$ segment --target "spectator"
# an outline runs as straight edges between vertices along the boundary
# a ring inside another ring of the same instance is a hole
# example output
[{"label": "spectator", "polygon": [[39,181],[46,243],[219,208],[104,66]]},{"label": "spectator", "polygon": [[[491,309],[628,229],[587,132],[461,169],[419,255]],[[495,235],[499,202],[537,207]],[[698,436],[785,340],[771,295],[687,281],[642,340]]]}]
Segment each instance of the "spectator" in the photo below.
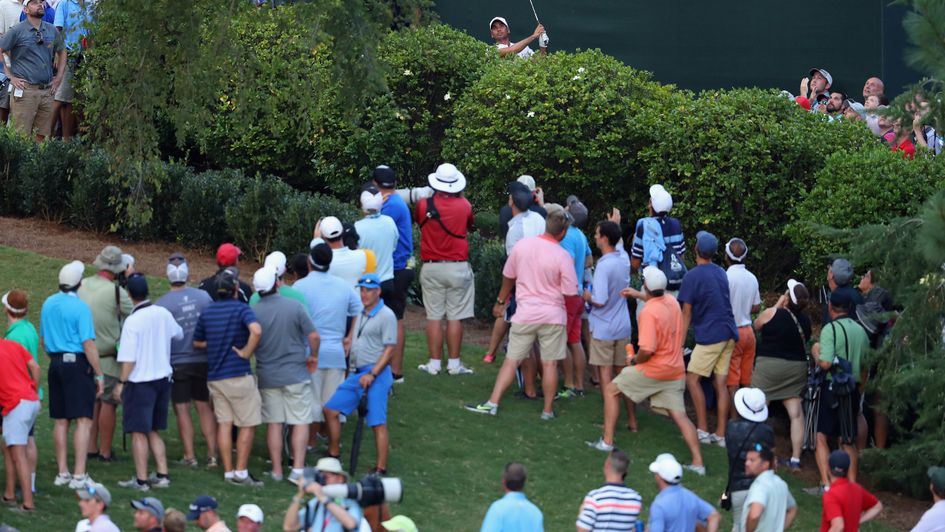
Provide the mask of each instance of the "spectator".
[{"label": "spectator", "polygon": [[[541,188],[537,186],[533,177],[529,175],[521,175],[515,180],[527,188],[529,192],[528,210],[538,213],[543,218],[547,215],[543,205],[544,203],[543,192]],[[499,236],[505,239],[510,227],[509,223],[513,217],[513,213],[510,204],[504,204],[499,211]]]},{"label": "spectator", "polygon": [[[199,283],[198,288],[207,292],[215,301],[221,297],[221,293],[218,289],[218,284],[224,274],[230,275],[234,277],[238,283],[238,300],[247,304],[252,293],[252,288],[246,283],[239,279],[239,258],[242,254],[241,249],[231,243],[224,243],[219,246],[216,255],[216,262],[219,268],[217,272],[213,275],[204,279]],[[223,295],[227,300],[229,296]]]},{"label": "spectator", "polygon": [[[134,304],[134,309],[126,321],[121,335],[118,362],[122,364],[121,375],[113,393],[124,400],[123,424],[124,432],[132,434],[132,446],[136,476],[129,481],[119,482],[120,486],[146,492],[152,487],[165,488],[170,486],[165,445],[158,431],[166,430],[171,387],[170,380],[173,372],[170,362],[172,340],[183,340],[183,330],[167,309],[151,304],[146,278],[140,274],[134,274],[128,281],[128,291]],[[155,459],[156,475],[152,478],[148,478],[148,448]]]},{"label": "spectator", "polygon": [[262,525],[264,521],[264,514],[261,508],[255,504],[244,504],[240,506],[237,515],[237,532],[258,532],[262,529]]},{"label": "spectator", "polygon": [[[625,298],[621,294],[622,290],[629,285],[630,273],[630,260],[620,241],[620,228],[618,223],[610,220],[597,223],[594,236],[595,244],[601,252],[601,256],[597,263],[592,284],[593,290],[583,290],[583,300],[591,304],[588,318],[591,335],[589,350],[590,355],[589,364],[598,368],[601,389],[605,394],[605,400],[610,399],[606,395],[610,382],[626,365],[626,348],[629,343],[632,330],[630,317]],[[629,427],[634,431],[637,427],[632,405],[628,402],[627,406]],[[617,408],[614,413],[619,415],[619,405],[613,405]]]},{"label": "spectator", "polygon": [[[585,268],[593,266],[592,253],[587,239],[582,230],[587,221],[586,207],[574,196],[569,196],[565,209],[572,218],[572,222],[560,244],[572,258],[575,269],[576,293],[572,296],[565,296],[565,305],[567,313],[566,331],[568,348],[563,365],[565,384],[564,390],[558,394],[557,399],[565,399],[577,396],[581,398],[584,394],[583,384],[586,365],[586,355],[581,341],[582,327],[582,316],[585,311],[583,292],[583,276]],[[581,227],[577,227],[579,219]]]},{"label": "spectator", "polygon": [[98,483],[90,482],[77,489],[76,493],[79,499],[78,503],[82,516],[88,520],[90,524],[89,532],[120,532],[120,530],[112,521],[106,512],[112,500],[109,490],[103,485]]},{"label": "spectator", "polygon": [[[679,292],[679,300],[683,305],[683,331],[687,331],[691,322],[693,327],[696,345],[692,352],[687,369],[687,385],[697,417],[697,433],[700,442],[725,446],[725,426],[731,401],[726,386],[731,356],[739,337],[733,316],[727,276],[723,270],[711,261],[717,250],[718,240],[714,235],[702,230],[697,235],[696,249],[697,253],[697,266],[686,274]],[[707,433],[706,402],[699,378],[708,377],[714,373],[717,408],[717,433]]]},{"label": "spectator", "polygon": [[866,121],[866,110],[863,104],[856,102],[849,98],[845,103],[843,110],[843,119],[849,121]]},{"label": "spectator", "polygon": [[615,427],[619,413],[618,397],[621,393],[635,403],[650,399],[651,406],[655,411],[668,414],[678,427],[692,454],[692,464],[685,467],[702,476],[705,472],[695,428],[686,413],[684,400],[685,372],[681,347],[685,332],[682,326],[682,316],[678,303],[672,295],[666,293],[666,275],[658,268],[649,265],[644,271],[644,295],[628,288],[620,293],[625,296],[647,299],[652,305],[644,308],[639,321],[639,353],[629,361],[630,367],[626,367],[602,392],[604,399],[604,434],[596,443],[587,443],[598,450],[609,451],[613,449]]},{"label": "spectator", "polygon": [[546,56],[547,52],[548,39],[543,26],[539,23],[536,27],[532,35],[516,43],[510,42],[510,29],[505,18],[501,17],[494,17],[490,22],[490,30],[491,36],[495,41],[501,57],[513,54],[520,58],[529,59],[534,55],[534,51],[527,45],[538,38],[539,45],[541,54]]},{"label": "spectator", "polygon": [[79,298],[89,306],[92,312],[95,334],[95,344],[99,354],[99,362],[105,377],[104,392],[97,402],[90,439],[91,455],[101,461],[110,462],[113,458],[112,445],[116,420],[116,412],[121,400],[113,394],[121,370],[120,365],[116,360],[118,342],[120,337],[122,323],[132,312],[132,302],[127,292],[118,282],[118,276],[127,269],[121,249],[115,246],[105,246],[92,263],[98,270],[97,274],[84,279],[77,292]]},{"label": "spectator", "polygon": [[[59,292],[46,299],[42,308],[40,322],[40,333],[44,348],[50,359],[47,380],[49,388],[49,413],[54,422],[53,435],[58,468],[58,473],[54,481],[55,486],[69,485],[70,489],[80,489],[90,481],[86,473],[87,451],[96,396],[102,396],[104,379],[96,346],[92,312],[88,305],[77,297],[76,291],[81,284],[85,266],[79,261],[72,261],[61,268],[59,275]],[[74,475],[69,473],[67,440],[70,422],[74,420],[76,424],[74,435]]]},{"label": "spectator", "polygon": [[[567,317],[564,298],[577,292],[577,284],[572,258],[560,245],[571,222],[570,216],[560,205],[548,203],[545,234],[521,240],[513,249],[503,268],[503,280],[493,312],[494,317],[502,317],[510,293],[515,287],[517,308],[511,324],[508,353],[498,374],[489,401],[476,405],[466,405],[467,410],[482,414],[496,415],[501,396],[514,380],[516,367],[531,354],[533,342],[539,342],[542,364],[542,385],[544,393],[544,408],[541,414],[542,421],[556,418],[552,407],[558,381],[557,361],[565,358]],[[543,257],[539,262],[535,257]]]},{"label": "spectator", "polygon": [[[24,347],[31,355],[34,361],[39,364],[38,352],[39,348],[39,335],[35,327],[28,319],[29,301],[27,293],[21,290],[13,289],[3,295],[2,302],[9,326],[3,336],[4,339],[13,341]],[[4,496],[8,501],[15,496],[16,469],[12,462],[13,458],[10,453],[5,452],[4,457],[7,473]],[[35,481],[38,453],[35,441],[31,430],[26,450],[26,456],[31,474],[31,486],[35,489]],[[40,402],[44,397],[44,390],[40,385],[37,390]]]},{"label": "spectator", "polygon": [[209,400],[209,392],[207,384],[208,366],[206,350],[194,348],[193,337],[200,315],[213,300],[204,290],[187,286],[189,267],[185,257],[178,252],[170,256],[166,269],[170,290],[155,302],[156,306],[164,307],[169,311],[183,330],[183,338],[171,342],[171,357],[172,375],[171,396],[184,454],[179,464],[194,468],[198,465],[194,444],[194,429],[189,406],[193,403],[197,413],[201,430],[207,445],[207,467],[217,466],[216,421]]},{"label": "spectator", "polygon": [[294,254],[286,267],[289,276],[285,284],[292,284],[294,289],[294,283],[308,275],[309,253],[300,253],[302,252]]},{"label": "spectator", "polygon": [[348,416],[357,408],[363,396],[367,396],[367,407],[366,422],[374,431],[377,454],[376,473],[386,474],[389,445],[389,437],[387,427],[387,406],[390,389],[393,383],[389,362],[397,342],[396,318],[392,311],[380,300],[380,278],[375,274],[367,274],[358,281],[363,309],[351,326],[356,331],[350,349],[351,367],[356,368],[339,387],[324,407],[330,436],[329,456],[338,457],[340,453],[340,441],[341,431],[339,413]]},{"label": "spectator", "polygon": [[822,325],[828,324],[831,320],[828,306],[832,293],[839,292],[852,301],[855,307],[864,303],[862,296],[852,284],[854,271],[852,266],[848,260],[843,258],[837,258],[828,266],[827,275],[827,286],[821,290],[821,303],[824,307],[822,319]]},{"label": "spectator", "polygon": [[731,498],[732,520],[738,526],[742,526],[744,521],[742,511],[753,477],[758,475],[746,470],[746,455],[758,442],[770,450],[774,445],[774,430],[765,423],[768,417],[768,409],[764,393],[756,388],[741,388],[734,394],[734,406],[739,418],[728,421],[726,444],[729,466],[728,489]]},{"label": "spectator", "polygon": [[[8,77],[13,88],[10,104],[11,124],[19,134],[34,137],[40,143],[52,134],[53,118],[53,96],[62,82],[65,70],[66,52],[55,26],[44,19],[46,8],[44,2],[37,0],[26,0],[23,9],[26,19],[7,30],[0,41],[0,55],[4,55],[4,74]],[[54,64],[60,66],[56,70]]]},{"label": "spectator", "polygon": [[[9,470],[14,470],[21,489],[23,503],[17,508],[23,512],[31,512],[35,510],[31,476],[31,464],[28,458],[28,448],[32,433],[40,408],[39,396],[37,391],[40,377],[40,367],[29,352],[20,344],[11,340],[2,339],[0,345],[0,406],[2,407],[4,448],[9,452],[10,458],[6,465]],[[3,503],[16,503],[15,491],[9,489],[10,498],[4,497]]]},{"label": "spectator", "polygon": [[642,498],[636,491],[626,486],[625,481],[630,461],[628,455],[622,451],[615,449],[610,452],[603,466],[605,485],[591,491],[585,496],[580,509],[576,525],[577,531],[614,530],[633,530],[642,510]]},{"label": "spectator", "polygon": [[913,123],[913,135],[915,139],[915,144],[929,149],[935,155],[939,155],[941,152],[945,143],[945,138],[940,134],[930,125],[924,123],[930,109],[930,105],[927,98],[923,93],[918,93],[915,98],[915,109]]},{"label": "spectator", "polygon": [[[649,191],[650,199],[648,207],[649,216],[636,221],[631,248],[631,273],[642,272],[642,268],[651,265],[664,268],[668,283],[666,290],[675,297],[681,285],[686,269],[683,259],[686,249],[681,225],[679,220],[668,215],[673,206],[672,197],[661,184],[651,185]],[[636,300],[636,315],[638,319],[644,305],[644,301]]]},{"label": "spectator", "polygon": [[790,527],[796,516],[797,505],[785,482],[775,474],[775,458],[771,447],[756,442],[748,451],[745,461],[745,473],[754,479],[740,510],[742,520],[733,520],[740,531],[749,532],[781,532]]},{"label": "spectator", "polygon": [[929,510],[925,512],[920,520],[910,532],[941,532],[945,531],[945,502],[945,468],[938,466],[933,466],[928,469],[927,473],[930,480],[930,484],[929,488],[933,499],[933,505]]},{"label": "spectator", "polygon": [[185,532],[187,521],[185,515],[180,511],[170,507],[165,513],[163,521],[163,532]]},{"label": "spectator", "polygon": [[277,271],[268,266],[256,271],[253,280],[254,288],[260,299],[253,310],[264,333],[255,351],[258,386],[262,402],[261,421],[267,424],[267,443],[272,466],[270,477],[277,482],[282,480],[283,425],[291,425],[291,454],[292,470],[288,480],[294,482],[301,478],[309,435],[309,426],[313,421],[313,399],[311,376],[318,366],[319,336],[305,307],[294,300],[277,293]]},{"label": "spectator", "polygon": [[832,84],[832,77],[829,72],[821,68],[812,68],[809,72],[809,76],[802,79],[800,85],[799,96],[806,97],[813,104],[819,97],[824,96],[829,97],[828,89],[830,89]]},{"label": "spectator", "polygon": [[829,95],[825,108],[826,112],[832,121],[841,119],[843,115],[843,111],[846,106],[847,97],[846,94],[840,91],[835,91]]},{"label": "spectator", "polygon": [[165,511],[163,505],[160,500],[152,497],[146,497],[139,500],[132,500],[130,504],[134,510],[134,528],[141,532],[162,532],[162,523],[165,517]]},{"label": "spectator", "polygon": [[[306,303],[304,295],[293,287],[288,285],[283,279],[287,271],[287,259],[284,253],[280,251],[275,251],[266,256],[264,263],[264,267],[271,269],[276,273],[276,286],[278,294],[284,297],[296,301],[305,307]],[[249,299],[250,306],[254,307],[260,299],[258,292],[254,292]]]},{"label": "spectator", "polygon": [[398,343],[394,351],[391,363],[392,374],[395,383],[403,382],[403,362],[405,339],[404,319],[407,302],[407,293],[414,279],[414,270],[408,267],[408,261],[413,253],[413,231],[410,210],[403,198],[395,192],[397,181],[394,172],[388,166],[377,166],[372,174],[373,182],[383,197],[383,203],[380,210],[381,214],[390,217],[394,222],[398,232],[398,240],[393,252],[393,285],[385,294],[382,288],[382,296],[386,305],[393,311],[398,321]]},{"label": "spectator", "polygon": [[[60,2],[62,0],[44,0],[43,5],[45,13],[42,16],[42,20],[50,24],[55,24],[56,7]],[[28,20],[28,14],[25,8],[25,2],[23,8],[18,15],[18,21],[21,22]]]},{"label": "spectator", "polygon": [[902,119],[896,119],[893,125],[893,134],[890,143],[890,149],[894,152],[902,152],[903,158],[909,159],[913,159],[916,151],[915,144],[912,139],[913,130],[903,126]]},{"label": "spectator", "polygon": [[650,508],[648,526],[649,532],[670,532],[696,530],[699,523],[706,522],[705,529],[709,532],[717,532],[721,517],[714,507],[681,485],[683,468],[671,454],[665,453],[658,456],[654,462],[650,464],[649,471],[654,474],[655,481],[659,491]]},{"label": "spectator", "polygon": [[799,471],[805,429],[801,398],[807,383],[808,371],[807,344],[811,337],[811,323],[804,311],[808,306],[809,294],[805,286],[793,279],[789,279],[785,293],[781,295],[776,304],[759,315],[754,322],[753,329],[761,334],[761,342],[758,348],[756,363],[751,385],[764,393],[768,402],[781,400],[790,420],[791,457],[787,464],[791,471]]},{"label": "spectator", "polygon": [[189,510],[186,516],[187,520],[195,522],[199,528],[207,532],[230,532],[227,526],[220,518],[217,512],[219,505],[214,497],[207,495],[200,495],[189,506]]},{"label": "spectator", "polygon": [[350,328],[346,334],[346,323],[361,313],[363,307],[359,295],[355,294],[345,281],[328,273],[333,257],[331,248],[323,243],[312,247],[309,266],[311,270],[305,278],[299,280],[295,286],[306,298],[308,312],[320,337],[317,368],[311,376],[314,402],[313,407],[314,422],[311,430],[310,445],[315,446],[315,435],[323,429],[322,424],[325,420],[323,408],[345,378],[346,362],[346,353],[352,342],[354,329]]},{"label": "spectator", "polygon": [[[262,486],[261,482],[250,476],[247,469],[256,426],[261,423],[261,400],[249,361],[259,343],[263,331],[254,313],[247,304],[239,299],[240,290],[237,277],[223,272],[213,283],[217,290],[217,300],[210,304],[199,317],[194,333],[194,348],[207,350],[208,362],[208,384],[218,428],[217,432],[218,446],[224,468],[224,480],[237,485]],[[232,429],[234,425],[238,428],[236,466],[234,470],[232,452],[233,440]]]},{"label": "spectator", "polygon": [[826,489],[828,478],[828,466],[829,438],[839,439],[841,447],[847,452],[853,466],[848,467],[850,481],[856,481],[858,455],[855,445],[856,428],[860,411],[860,395],[865,384],[861,375],[861,363],[868,347],[868,338],[864,329],[849,316],[853,304],[845,291],[833,291],[828,308],[832,322],[822,327],[819,344],[815,345],[812,354],[821,369],[829,371],[839,363],[836,359],[844,359],[853,368],[851,377],[857,384],[850,393],[847,408],[841,407],[839,398],[834,392],[831,383],[835,376],[833,372],[827,375],[821,387],[817,424],[816,458],[821,478],[821,490]]},{"label": "spectator", "polygon": [[463,332],[463,320],[474,316],[474,274],[470,265],[467,234],[474,222],[471,205],[462,194],[467,180],[451,163],[440,164],[435,173],[428,175],[428,182],[435,192],[432,196],[419,200],[416,206],[416,215],[421,234],[421,259],[424,264],[420,274],[420,278],[427,320],[426,331],[430,361],[419,366],[420,370],[436,376],[441,370],[443,339],[443,320],[446,320],[446,341],[449,359],[447,369],[450,375],[473,374],[472,370],[464,366],[460,360]]},{"label": "spectator", "polygon": [[532,531],[543,531],[543,516],[540,509],[527,499],[524,489],[527,478],[527,473],[524,465],[517,462],[511,462],[506,465],[503,473],[502,484],[505,494],[502,498],[492,503],[487,512],[481,526],[481,532],[497,532],[509,530]]},{"label": "spectator", "polygon": [[[333,250],[333,259],[328,273],[344,280],[353,291],[357,292],[356,287],[357,281],[363,274],[376,271],[376,257],[371,250],[353,249],[345,245],[345,227],[338,218],[330,216],[319,220],[314,231],[314,238],[310,244],[311,249],[320,243],[326,243]],[[350,231],[354,231],[352,225]]]},{"label": "spectator", "polygon": [[884,89],[884,83],[879,77],[869,77],[865,82],[862,94],[865,102],[870,96],[879,98],[885,96]]},{"label": "spectator", "polygon": [[402,515],[397,515],[388,520],[381,523],[385,530],[392,532],[419,532],[413,520],[406,516]]},{"label": "spectator", "polygon": [[851,457],[842,450],[834,450],[829,457],[829,465],[830,489],[825,492],[823,496],[822,516],[820,532],[857,532],[860,525],[873,519],[880,514],[884,506],[877,498],[854,481],[848,478],[848,472],[851,466]]},{"label": "spectator", "polygon": [[73,108],[72,102],[75,98],[75,91],[73,85],[73,73],[81,61],[88,33],[88,27],[91,22],[94,0],[64,0],[60,1],[55,11],[54,24],[63,36],[67,55],[67,62],[59,67],[65,69],[61,84],[55,93],[53,106],[59,115],[53,119],[60,118],[62,126],[62,137],[64,141],[70,140],[78,131],[78,120]]},{"label": "spectator", "polygon": [[726,262],[729,266],[725,273],[728,279],[729,293],[732,310],[738,332],[738,339],[733,350],[728,372],[727,385],[730,395],[734,395],[735,391],[741,386],[747,386],[751,384],[753,370],[755,363],[756,340],[752,324],[752,314],[759,313],[761,306],[761,299],[757,279],[754,274],[747,270],[744,262],[748,254],[748,247],[741,238],[733,238],[726,245]]},{"label": "spectator", "polygon": [[[355,530],[362,519],[363,513],[356,500],[348,499],[333,499],[324,494],[321,484],[316,479],[298,483],[298,490],[285,514],[283,525],[283,530],[287,532],[318,532],[322,530]],[[316,468],[324,477],[324,485],[334,485],[347,483],[348,475],[342,468],[340,461],[336,458],[326,457],[318,461]],[[315,495],[307,504],[303,504],[305,494]]]},{"label": "spectator", "polygon": [[[23,11],[21,0],[0,0],[0,39],[11,28],[20,22],[19,18]],[[9,117],[10,102],[9,79],[0,68],[0,124],[6,124]]]}]

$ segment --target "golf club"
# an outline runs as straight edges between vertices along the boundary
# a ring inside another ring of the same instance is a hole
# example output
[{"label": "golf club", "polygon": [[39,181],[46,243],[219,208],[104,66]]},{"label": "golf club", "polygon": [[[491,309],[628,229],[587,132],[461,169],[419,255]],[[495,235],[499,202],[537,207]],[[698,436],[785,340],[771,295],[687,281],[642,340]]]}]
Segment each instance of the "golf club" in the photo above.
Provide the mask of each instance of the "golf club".
[{"label": "golf club", "polygon": [[[546,48],[549,42],[549,38],[548,37],[547,32],[543,32],[539,38],[539,47]],[[534,5],[533,0],[529,0],[530,5],[537,24],[541,24]]]}]

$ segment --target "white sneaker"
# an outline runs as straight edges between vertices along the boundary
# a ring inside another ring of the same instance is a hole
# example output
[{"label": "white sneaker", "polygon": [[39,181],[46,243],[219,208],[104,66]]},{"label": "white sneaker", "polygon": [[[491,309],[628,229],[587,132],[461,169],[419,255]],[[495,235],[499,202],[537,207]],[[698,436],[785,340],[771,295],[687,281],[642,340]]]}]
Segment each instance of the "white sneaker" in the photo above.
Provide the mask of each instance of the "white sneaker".
[{"label": "white sneaker", "polygon": [[600,451],[609,452],[613,451],[614,447],[612,444],[607,444],[601,437],[597,441],[593,442],[587,441],[585,442],[587,446]]},{"label": "white sneaker", "polygon": [[470,375],[474,373],[473,370],[461,364],[461,365],[455,368],[448,369],[448,375]]},{"label": "white sneaker", "polygon": [[72,480],[72,474],[68,473],[58,473],[54,480],[54,485],[58,487],[69,485]]},{"label": "white sneaker", "polygon": [[288,482],[292,484],[296,484],[301,480],[304,478],[304,473],[300,473],[295,471],[292,471],[288,477]]},{"label": "white sneaker", "polygon": [[75,490],[83,489],[94,482],[91,477],[87,475],[74,475],[68,485],[70,489]]},{"label": "white sneaker", "polygon": [[118,484],[120,487],[137,491],[146,492],[150,491],[151,487],[146,481],[144,484],[140,483],[134,476],[129,480],[123,481],[119,481]]},{"label": "white sneaker", "polygon": [[699,443],[707,444],[711,444],[715,443],[715,435],[707,432],[697,428],[697,435]]},{"label": "white sneaker", "polygon": [[706,476],[706,470],[705,466],[697,466],[690,464],[681,466],[686,470],[690,471],[700,476]]},{"label": "white sneaker", "polygon": [[436,369],[431,366],[432,365],[426,364],[422,364],[418,366],[419,370],[435,376],[436,374],[437,376],[440,371],[440,369]]},{"label": "white sneaker", "polygon": [[156,473],[152,473],[149,477],[148,482],[151,488],[169,488],[171,484],[170,478],[166,476],[164,477],[158,477]]},{"label": "white sneaker", "polygon": [[725,448],[726,446],[726,441],[725,437],[719,437],[713,434],[715,440],[715,444],[721,447]]}]

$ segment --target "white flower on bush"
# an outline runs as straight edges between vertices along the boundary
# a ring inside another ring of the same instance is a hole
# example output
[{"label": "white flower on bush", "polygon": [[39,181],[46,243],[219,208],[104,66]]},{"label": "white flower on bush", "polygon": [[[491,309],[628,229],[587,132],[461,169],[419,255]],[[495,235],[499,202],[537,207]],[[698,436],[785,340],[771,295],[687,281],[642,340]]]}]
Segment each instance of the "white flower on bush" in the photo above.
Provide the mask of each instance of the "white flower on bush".
[{"label": "white flower on bush", "polygon": [[585,72],[585,68],[584,67],[580,67],[578,70],[579,75],[580,74]]},{"label": "white flower on bush", "polygon": [[530,111],[527,113],[527,117],[530,118],[534,117],[535,115],[536,114],[532,111]]},{"label": "white flower on bush", "polygon": [[450,93],[448,92],[443,96],[444,101],[449,101],[452,97]]},{"label": "white flower on bush", "polygon": [[395,115],[396,118],[400,120],[404,120],[404,116],[399,112],[396,112]]},{"label": "white flower on bush", "polygon": [[406,76],[412,76],[413,74],[411,70],[407,69],[406,68],[403,72],[403,75]]},{"label": "white flower on bush", "polygon": [[571,78],[573,82],[581,79],[581,76],[577,75],[576,75]]},{"label": "white flower on bush", "polygon": [[510,100],[511,98],[509,94],[506,94],[505,97],[506,100]]}]

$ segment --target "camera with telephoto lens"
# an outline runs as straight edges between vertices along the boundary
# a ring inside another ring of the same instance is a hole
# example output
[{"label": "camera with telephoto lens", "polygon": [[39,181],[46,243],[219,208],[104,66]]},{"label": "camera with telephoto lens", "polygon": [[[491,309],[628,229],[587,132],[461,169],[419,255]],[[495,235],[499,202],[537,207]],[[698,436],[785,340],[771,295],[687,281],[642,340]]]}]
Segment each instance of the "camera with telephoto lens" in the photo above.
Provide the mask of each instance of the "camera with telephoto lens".
[{"label": "camera with telephoto lens", "polygon": [[377,505],[383,503],[397,503],[401,502],[403,494],[402,480],[398,478],[387,478],[372,474],[367,475],[358,481],[345,484],[334,484],[326,485],[324,474],[316,468],[306,468],[303,473],[304,482],[306,487],[315,482],[322,486],[322,490],[325,495],[332,498],[347,498],[357,501],[362,507]]}]

